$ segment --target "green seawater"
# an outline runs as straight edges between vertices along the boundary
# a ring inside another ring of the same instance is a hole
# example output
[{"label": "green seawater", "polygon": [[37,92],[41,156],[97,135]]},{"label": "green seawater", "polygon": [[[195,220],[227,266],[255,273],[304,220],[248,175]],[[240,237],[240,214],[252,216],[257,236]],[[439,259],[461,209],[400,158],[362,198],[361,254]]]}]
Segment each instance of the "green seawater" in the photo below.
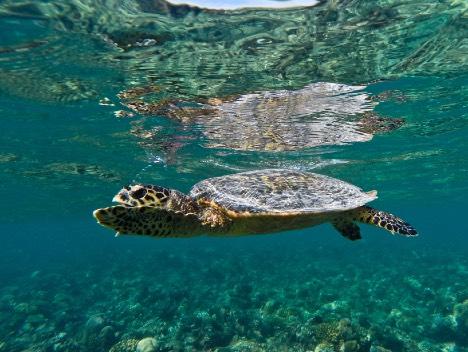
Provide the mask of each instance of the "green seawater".
[{"label": "green seawater", "polygon": [[[4,0],[0,2],[0,197],[0,352],[103,351],[136,351],[138,340],[152,338],[146,351],[247,351],[468,352],[468,9],[466,1],[330,0],[302,8],[217,10],[170,4],[160,0],[54,1]],[[121,186],[136,182],[152,183],[186,192],[199,180],[231,173],[273,167],[319,172],[380,193],[371,206],[400,215],[420,232],[417,238],[395,236],[375,227],[361,225],[362,240],[350,242],[328,225],[284,233],[236,238],[153,239],[145,237],[119,236],[96,224],[91,211],[109,204]],[[183,120],[160,113],[140,114],[117,94],[139,87],[147,87],[141,99],[147,103],[181,102],[185,106],[198,108],[203,101],[227,101],[233,112],[229,121],[220,115]],[[265,94],[282,95],[306,89],[312,98],[294,101],[283,115],[276,112],[275,97],[267,104]],[[402,122],[399,128],[355,133],[355,127],[368,117]],[[257,94],[257,104],[235,110],[229,102]],[[358,89],[340,94],[327,94],[328,83]],[[126,117],[116,117],[116,111],[126,111]],[[305,113],[296,106],[308,106]]]}]

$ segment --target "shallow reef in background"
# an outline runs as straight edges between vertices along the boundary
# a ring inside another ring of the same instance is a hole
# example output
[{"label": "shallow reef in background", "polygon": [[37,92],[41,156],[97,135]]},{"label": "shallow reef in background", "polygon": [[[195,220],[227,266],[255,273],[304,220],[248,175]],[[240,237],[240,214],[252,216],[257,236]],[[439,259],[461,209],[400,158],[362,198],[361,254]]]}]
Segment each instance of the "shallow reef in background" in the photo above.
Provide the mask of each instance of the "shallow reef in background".
[{"label": "shallow reef in background", "polygon": [[465,257],[430,248],[417,250],[403,249],[386,253],[353,246],[350,253],[337,249],[311,246],[300,249],[294,246],[281,250],[280,246],[246,248],[242,246],[226,251],[211,242],[209,246],[168,250],[155,248],[152,254],[143,254],[131,249],[122,254],[106,257],[102,264],[93,262],[83,266],[63,264],[52,270],[37,271],[13,279],[0,289],[0,311],[3,317],[0,323],[0,351],[215,351],[219,352],[242,351],[267,351],[362,352],[409,351],[413,352],[468,351],[468,263]]}]

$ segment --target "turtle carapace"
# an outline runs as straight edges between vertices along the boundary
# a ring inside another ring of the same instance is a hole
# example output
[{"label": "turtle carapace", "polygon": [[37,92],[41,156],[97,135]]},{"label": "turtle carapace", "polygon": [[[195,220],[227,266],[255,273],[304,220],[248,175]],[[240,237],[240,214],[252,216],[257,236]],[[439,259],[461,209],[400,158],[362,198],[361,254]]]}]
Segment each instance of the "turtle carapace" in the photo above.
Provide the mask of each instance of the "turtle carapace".
[{"label": "turtle carapace", "polygon": [[413,236],[418,234],[410,224],[387,212],[375,210],[365,204],[377,198],[377,191],[364,192],[358,187],[337,179],[314,173],[280,169],[268,169],[240,173],[207,179],[194,185],[188,195],[158,186],[137,184],[123,188],[114,198],[119,205],[95,210],[94,215],[100,224],[113,229],[119,234],[133,234],[160,237],[188,237],[202,235],[228,236],[261,234],[305,228],[329,222],[345,237],[351,240],[361,239],[360,230],[357,223],[366,223],[380,227],[394,234]]}]

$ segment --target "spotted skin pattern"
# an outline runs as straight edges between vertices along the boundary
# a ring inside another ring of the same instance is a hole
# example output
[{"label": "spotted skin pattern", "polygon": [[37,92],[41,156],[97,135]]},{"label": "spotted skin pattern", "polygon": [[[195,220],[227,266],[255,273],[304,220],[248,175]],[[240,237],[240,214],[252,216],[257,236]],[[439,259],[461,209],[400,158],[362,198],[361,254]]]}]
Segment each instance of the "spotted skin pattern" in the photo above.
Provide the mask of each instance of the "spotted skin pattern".
[{"label": "spotted skin pattern", "polygon": [[161,208],[187,214],[200,213],[200,208],[197,202],[192,198],[178,191],[158,186],[145,184],[137,184],[123,187],[113,199],[113,201],[129,207],[148,207]]},{"label": "spotted skin pattern", "polygon": [[410,224],[399,218],[394,215],[384,211],[380,211],[372,208],[368,206],[363,206],[356,209],[350,211],[351,217],[353,220],[377,226],[386,230],[394,234],[398,234],[406,236],[417,236],[417,232]]},{"label": "spotted skin pattern", "polygon": [[199,235],[210,232],[208,228],[204,228],[195,214],[185,214],[170,210],[151,207],[129,207],[119,205],[111,207],[98,209],[93,214],[102,226],[108,227],[117,231],[117,235],[124,234],[133,234],[157,237],[189,237]]},{"label": "spotted skin pattern", "polygon": [[124,204],[130,206],[144,206],[163,207],[165,203],[166,203],[170,196],[170,190],[162,187],[150,185],[146,185],[136,184],[138,185],[127,186],[122,189],[114,198],[113,200],[121,204]]}]

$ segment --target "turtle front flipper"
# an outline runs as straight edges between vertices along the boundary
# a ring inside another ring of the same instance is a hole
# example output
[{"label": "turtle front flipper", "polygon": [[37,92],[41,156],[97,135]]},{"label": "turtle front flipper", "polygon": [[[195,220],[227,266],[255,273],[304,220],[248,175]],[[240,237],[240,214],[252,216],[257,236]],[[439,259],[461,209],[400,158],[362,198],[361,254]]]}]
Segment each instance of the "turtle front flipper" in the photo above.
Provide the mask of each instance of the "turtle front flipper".
[{"label": "turtle front flipper", "polygon": [[368,206],[362,206],[350,211],[350,217],[352,220],[374,225],[379,227],[385,229],[393,234],[397,233],[401,235],[408,236],[417,236],[418,234],[416,230],[408,223],[392,214],[374,209]]},{"label": "turtle front flipper", "polygon": [[120,205],[110,207],[97,209],[93,213],[99,224],[117,231],[116,235],[127,234],[140,235],[144,235],[156,237],[190,237],[200,235],[207,232],[208,228],[205,228],[196,214],[192,213],[184,213],[167,209],[148,207],[131,207]]}]

